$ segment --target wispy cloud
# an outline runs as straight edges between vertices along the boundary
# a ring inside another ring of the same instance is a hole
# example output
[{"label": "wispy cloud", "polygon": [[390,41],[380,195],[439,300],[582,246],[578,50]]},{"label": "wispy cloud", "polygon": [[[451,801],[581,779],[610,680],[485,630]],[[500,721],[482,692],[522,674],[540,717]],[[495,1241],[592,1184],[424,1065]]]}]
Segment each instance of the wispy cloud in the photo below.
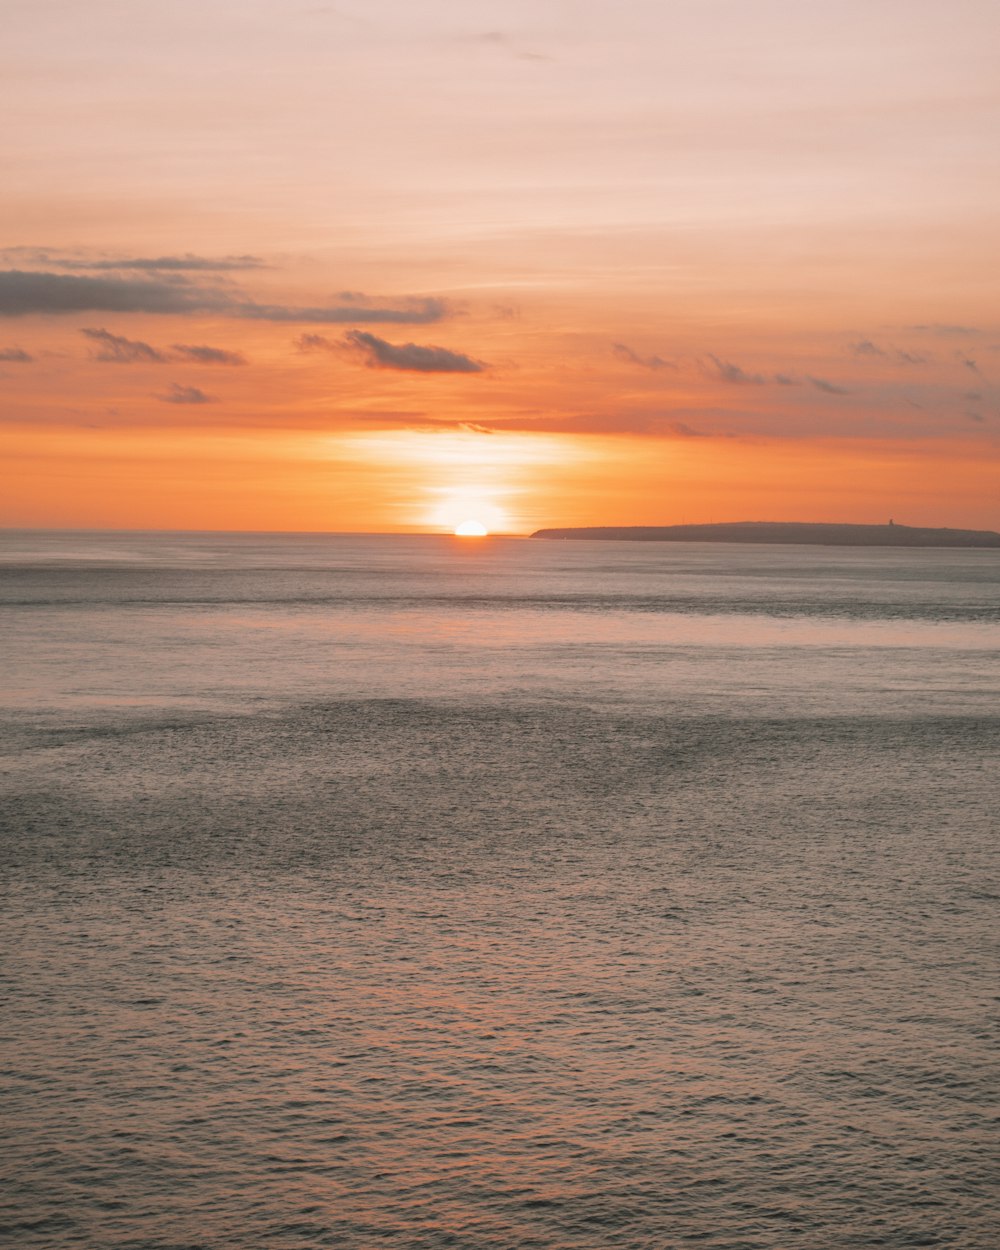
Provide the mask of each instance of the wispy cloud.
[{"label": "wispy cloud", "polygon": [[715,374],[723,381],[735,385],[767,385],[768,379],[760,374],[751,374],[732,362],[724,360],[710,353],[708,357],[714,367]]},{"label": "wispy cloud", "polygon": [[582,435],[652,438],[677,438],[690,439],[714,436],[711,432],[692,424],[691,421],[713,421],[719,417],[731,418],[734,414],[716,409],[696,410],[684,408],[676,410],[641,412],[600,411],[569,414],[565,416],[509,418],[489,423],[495,431],[554,433]]},{"label": "wispy cloud", "polygon": [[682,409],[668,412],[610,412],[604,411],[550,415],[526,414],[493,418],[482,417],[474,422],[458,422],[417,412],[357,413],[355,419],[367,425],[379,425],[433,431],[462,429],[475,434],[533,433],[693,439],[697,438],[726,437],[690,424],[690,419],[699,420],[727,419],[740,415],[713,409],[702,411]]},{"label": "wispy cloud", "polygon": [[809,375],[802,377],[784,373],[765,374],[749,372],[740,366],[730,361],[722,359],[712,353],[707,356],[713,367],[706,372],[728,384],[740,386],[764,386],[775,385],[785,387],[809,385],[824,393],[840,395],[849,394],[847,390],[823,378]]},{"label": "wispy cloud", "polygon": [[103,328],[84,328],[79,332],[99,346],[93,358],[102,362],[123,364],[142,363],[163,363],[168,358],[148,343],[116,335]]},{"label": "wispy cloud", "polygon": [[806,380],[816,389],[824,393],[834,395],[846,395],[850,391],[823,378],[811,376]]},{"label": "wispy cloud", "polygon": [[33,361],[34,357],[19,347],[0,348],[0,362],[11,363],[25,363]]},{"label": "wispy cloud", "polygon": [[676,364],[657,355],[642,356],[623,343],[614,343],[612,347],[612,354],[619,360],[653,371],[657,371],[667,369],[676,371]]},{"label": "wispy cloud", "polygon": [[321,351],[326,352],[336,352],[342,349],[343,344],[338,344],[322,335],[313,333],[305,333],[295,340],[294,344],[298,351],[304,353],[309,353]]},{"label": "wispy cloud", "polygon": [[162,402],[177,405],[198,405],[216,402],[215,397],[207,394],[198,387],[181,385],[173,382],[168,393],[154,396]]},{"label": "wispy cloud", "polygon": [[975,335],[979,333],[978,328],[959,324],[937,323],[924,323],[905,327],[910,330],[942,336],[962,336]]},{"label": "wispy cloud", "polygon": [[450,311],[446,301],[434,298],[423,298],[407,301],[401,308],[376,305],[367,306],[350,303],[327,307],[315,306],[311,307],[272,305],[263,305],[247,302],[228,305],[228,315],[246,319],[276,322],[307,322],[333,324],[429,324],[443,320]]},{"label": "wispy cloud", "polygon": [[921,365],[929,362],[931,358],[928,353],[920,351],[915,352],[896,348],[883,348],[869,339],[862,339],[848,345],[853,355],[860,357],[877,357],[905,365]]},{"label": "wispy cloud", "polygon": [[267,264],[262,258],[248,254],[219,257],[204,257],[191,253],[150,257],[95,256],[91,253],[82,253],[75,256],[40,247],[13,247],[0,250],[0,255],[9,263],[51,267],[62,270],[113,272],[117,271],[164,272],[226,272],[267,268]]},{"label": "wispy cloud", "polygon": [[870,339],[862,339],[848,345],[849,349],[854,355],[862,357],[869,356],[884,357],[887,353]]},{"label": "wispy cloud", "polygon": [[548,56],[527,50],[518,46],[502,31],[493,30],[481,33],[477,38],[478,42],[501,49],[516,59],[527,61],[543,62],[553,60]]},{"label": "wispy cloud", "polygon": [[483,362],[446,348],[409,343],[398,345],[392,344],[368,332],[353,330],[345,335],[344,342],[364,355],[368,367],[420,372],[468,373],[482,373],[488,366]]},{"label": "wispy cloud", "polygon": [[175,256],[119,258],[105,258],[93,260],[75,260],[71,258],[55,258],[48,261],[56,268],[87,271],[197,272],[226,272],[266,268],[265,262],[261,258],[249,255],[218,258],[206,258],[188,254],[183,256]]},{"label": "wispy cloud", "polygon": [[242,366],[247,363],[245,357],[236,352],[204,345],[189,345],[175,344],[172,349],[176,357],[195,363],[213,365]]}]

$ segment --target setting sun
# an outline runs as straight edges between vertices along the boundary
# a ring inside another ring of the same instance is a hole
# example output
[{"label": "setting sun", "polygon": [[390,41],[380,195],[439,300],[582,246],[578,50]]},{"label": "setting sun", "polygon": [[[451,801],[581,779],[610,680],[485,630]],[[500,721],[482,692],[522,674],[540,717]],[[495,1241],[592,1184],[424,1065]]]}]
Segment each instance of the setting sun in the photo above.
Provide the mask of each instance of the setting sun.
[{"label": "setting sun", "polygon": [[478,537],[487,536],[489,531],[482,523],[476,520],[466,520],[457,525],[454,531],[455,536],[468,537]]}]

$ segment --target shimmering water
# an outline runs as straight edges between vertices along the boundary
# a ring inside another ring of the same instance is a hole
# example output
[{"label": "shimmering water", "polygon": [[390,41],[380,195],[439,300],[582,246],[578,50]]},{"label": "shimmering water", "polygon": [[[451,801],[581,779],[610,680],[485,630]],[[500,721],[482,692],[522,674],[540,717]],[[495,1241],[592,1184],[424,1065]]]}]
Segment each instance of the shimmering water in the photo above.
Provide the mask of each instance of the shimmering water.
[{"label": "shimmering water", "polygon": [[5,534],[0,583],[6,678],[2,720],[5,1121],[11,1146],[0,1233],[14,1247],[306,1249],[703,1246],[731,1250],[933,1245],[996,1249],[997,763],[1000,745],[1000,562],[997,553],[350,537]]}]

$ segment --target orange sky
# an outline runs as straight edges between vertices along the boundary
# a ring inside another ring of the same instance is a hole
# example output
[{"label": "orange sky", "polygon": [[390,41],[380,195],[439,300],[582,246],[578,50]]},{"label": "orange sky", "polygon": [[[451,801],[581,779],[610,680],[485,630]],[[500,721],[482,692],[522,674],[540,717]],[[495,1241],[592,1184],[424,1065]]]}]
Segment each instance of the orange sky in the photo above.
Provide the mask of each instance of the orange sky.
[{"label": "orange sky", "polygon": [[271,0],[36,2],[11,6],[0,63],[8,116],[0,260],[0,450],[6,466],[0,525],[359,530],[442,529],[473,515],[495,529],[524,532],[543,525],[770,519],[883,521],[1000,528],[1000,230],[999,10],[992,0],[851,0],[834,8],[807,0],[631,0],[625,3],[391,0],[291,8]]}]

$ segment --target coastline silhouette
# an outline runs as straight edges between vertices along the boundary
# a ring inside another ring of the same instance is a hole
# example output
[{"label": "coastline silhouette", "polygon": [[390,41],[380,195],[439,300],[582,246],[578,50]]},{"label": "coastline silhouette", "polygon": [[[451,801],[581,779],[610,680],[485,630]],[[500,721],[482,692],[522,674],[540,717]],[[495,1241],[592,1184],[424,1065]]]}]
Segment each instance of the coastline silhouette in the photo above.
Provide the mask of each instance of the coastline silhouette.
[{"label": "coastline silhouette", "polygon": [[533,532],[531,538],[682,542],[756,543],[896,547],[966,547],[1000,548],[1000,533],[993,531],[940,528],[908,527],[891,521],[885,525],[783,522],[743,522],[663,526],[613,526],[546,528]]}]

